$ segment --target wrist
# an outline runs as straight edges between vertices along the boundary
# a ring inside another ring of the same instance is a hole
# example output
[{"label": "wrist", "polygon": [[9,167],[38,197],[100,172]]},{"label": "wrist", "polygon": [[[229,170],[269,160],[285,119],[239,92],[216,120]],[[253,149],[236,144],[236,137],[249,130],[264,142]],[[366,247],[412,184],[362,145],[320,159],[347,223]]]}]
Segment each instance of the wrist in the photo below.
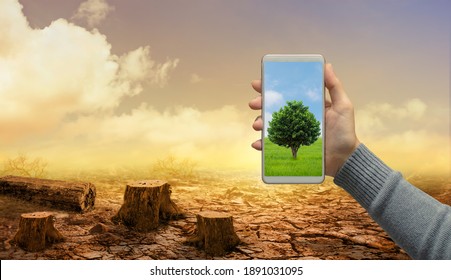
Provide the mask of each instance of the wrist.
[{"label": "wrist", "polygon": [[349,146],[349,148],[345,149],[334,158],[333,162],[337,163],[335,165],[335,170],[333,170],[332,174],[327,174],[333,177],[337,176],[336,175],[343,166],[345,163],[355,151],[359,146],[362,143],[356,138],[353,145]]},{"label": "wrist", "polygon": [[380,191],[386,184],[387,180],[394,175],[394,171],[375,155],[363,144],[360,144],[338,171],[334,179],[334,183],[344,189],[349,193],[367,210]]}]

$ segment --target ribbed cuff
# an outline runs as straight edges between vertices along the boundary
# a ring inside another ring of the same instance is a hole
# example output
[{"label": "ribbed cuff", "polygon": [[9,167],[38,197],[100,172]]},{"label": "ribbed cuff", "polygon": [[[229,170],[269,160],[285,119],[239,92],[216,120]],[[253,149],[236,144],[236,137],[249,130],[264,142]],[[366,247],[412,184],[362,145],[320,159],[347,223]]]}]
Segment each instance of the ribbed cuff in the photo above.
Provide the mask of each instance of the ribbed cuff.
[{"label": "ribbed cuff", "polygon": [[388,179],[389,175],[395,172],[385,164],[362,143],[358,147],[343,165],[334,178],[334,183],[346,190],[349,193],[367,210]]}]

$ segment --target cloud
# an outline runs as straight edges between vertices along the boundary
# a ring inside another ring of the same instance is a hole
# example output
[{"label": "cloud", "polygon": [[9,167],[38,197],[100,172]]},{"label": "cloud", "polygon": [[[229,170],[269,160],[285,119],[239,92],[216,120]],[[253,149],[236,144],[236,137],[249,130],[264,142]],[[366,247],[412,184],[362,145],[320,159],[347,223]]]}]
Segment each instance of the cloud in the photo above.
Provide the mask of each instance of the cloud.
[{"label": "cloud", "polygon": [[168,81],[170,72],[175,69],[179,62],[179,59],[169,60],[164,63],[157,64],[151,59],[150,52],[150,46],[140,47],[137,49],[126,54],[119,58],[120,69],[118,75],[123,80],[128,80],[131,84],[142,83],[144,80],[164,88]]},{"label": "cloud", "polygon": [[0,112],[0,157],[14,156],[20,150],[32,156],[41,156],[49,162],[49,168],[78,168],[85,169],[109,166],[140,165],[147,166],[160,157],[172,154],[178,157],[188,157],[199,161],[207,166],[258,167],[259,155],[248,146],[256,137],[250,128],[247,113],[232,106],[227,106],[203,111],[188,107],[177,107],[158,109],[144,103],[120,115],[115,113],[125,97],[140,95],[146,82],[158,88],[165,86],[178,63],[179,59],[169,59],[163,62],[153,60],[147,45],[119,56],[111,53],[111,46],[104,35],[95,29],[89,31],[64,19],[55,20],[47,27],[40,29],[32,29],[21,11],[22,7],[16,0],[1,0],[0,5],[0,94],[2,105]]},{"label": "cloud", "polygon": [[190,83],[195,84],[201,82],[203,80],[198,74],[194,73],[192,75],[191,73],[190,82]]},{"label": "cloud", "polygon": [[430,175],[449,176],[450,164],[450,155],[449,136],[445,134],[432,132],[426,129],[420,129],[416,130],[408,130],[399,132],[387,133],[386,136],[379,138],[365,138],[364,143],[393,169],[400,171],[406,176],[417,174]]},{"label": "cloud", "polygon": [[110,12],[114,10],[114,6],[109,5],[106,0],[88,0],[82,3],[81,3],[78,9],[72,18],[76,20],[82,20],[86,22],[90,28],[94,27],[99,25],[107,16]]},{"label": "cloud", "polygon": [[266,90],[264,98],[265,106],[270,107],[283,105],[284,103],[285,102],[282,94],[278,92],[271,90],[267,91]]},{"label": "cloud", "polygon": [[408,99],[403,105],[398,106],[388,103],[375,103],[369,104],[362,108],[356,111],[356,120],[357,130],[359,134],[370,135],[372,136],[381,135],[394,128],[402,127],[407,128],[412,127],[412,125],[417,126],[421,123],[422,117],[424,116],[428,106],[421,100],[417,98]]},{"label": "cloud", "polygon": [[215,109],[203,111],[188,107],[176,107],[159,110],[144,103],[129,113],[117,116],[105,115],[88,115],[66,123],[49,139],[43,152],[48,155],[54,153],[54,159],[64,166],[64,158],[72,158],[70,165],[82,165],[89,161],[89,165],[102,166],[129,164],[139,165],[148,164],[165,155],[171,154],[179,158],[191,158],[205,166],[214,167],[225,167],[246,168],[258,166],[258,154],[250,148],[249,144],[253,141],[255,136],[248,123],[243,121],[245,117],[243,113],[234,106],[225,106]]},{"label": "cloud", "polygon": [[320,91],[311,89],[310,89],[306,91],[305,94],[309,99],[313,101],[317,101],[321,99],[321,95]]},{"label": "cloud", "polygon": [[103,35],[96,30],[88,31],[63,19],[56,20],[43,29],[32,29],[21,11],[22,6],[15,0],[0,1],[0,31],[2,35],[0,39],[0,97],[2,101],[2,110],[0,110],[0,144],[7,144],[29,136],[44,135],[60,126],[65,119],[81,114],[106,114],[114,110],[124,97],[140,94],[146,83],[161,87],[167,83],[170,73],[178,65],[178,59],[168,60],[163,63],[156,63],[150,55],[150,47],[142,47],[119,56],[111,54],[111,46]]},{"label": "cloud", "polygon": [[449,137],[448,131],[438,130],[434,127],[438,123],[443,123],[443,116],[432,111],[442,111],[440,107],[434,108],[437,110],[428,110],[428,105],[420,99],[416,98],[406,100],[402,105],[383,103],[375,103],[369,104],[356,111],[356,130],[359,139],[366,144],[379,156],[393,168],[401,171],[407,174],[413,174],[417,173],[433,175],[440,175],[449,173],[450,154]]}]

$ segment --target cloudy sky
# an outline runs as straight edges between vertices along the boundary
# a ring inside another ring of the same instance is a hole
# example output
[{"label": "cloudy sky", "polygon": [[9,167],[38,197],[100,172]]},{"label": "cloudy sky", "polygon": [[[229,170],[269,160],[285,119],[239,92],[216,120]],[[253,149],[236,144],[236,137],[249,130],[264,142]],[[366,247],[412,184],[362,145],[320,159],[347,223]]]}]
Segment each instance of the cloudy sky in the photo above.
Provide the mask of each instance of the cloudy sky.
[{"label": "cloudy sky", "polygon": [[[266,61],[264,63],[265,75],[264,79],[265,95],[265,116],[264,120],[268,129],[269,123],[272,119],[272,114],[279,111],[288,101],[299,100],[303,102],[303,105],[308,107],[318,121],[322,122],[322,118],[324,109],[322,100],[323,96],[323,67],[322,62],[282,62]],[[267,136],[267,129],[264,133],[265,137]]]},{"label": "cloudy sky", "polygon": [[156,158],[169,154],[192,158],[210,166],[259,169],[260,154],[250,149],[250,143],[259,137],[259,133],[252,131],[251,124],[258,113],[249,111],[247,103],[254,95],[249,81],[260,77],[260,58],[267,53],[321,53],[334,67],[356,108],[357,133],[360,139],[392,166],[406,173],[448,171],[450,162],[449,136],[450,24],[448,12],[451,8],[451,2],[446,0],[318,1],[219,1],[66,0],[0,0],[0,93],[2,108],[0,112],[0,159],[13,156],[19,152],[46,158],[50,165],[83,168],[127,164],[148,164]]}]

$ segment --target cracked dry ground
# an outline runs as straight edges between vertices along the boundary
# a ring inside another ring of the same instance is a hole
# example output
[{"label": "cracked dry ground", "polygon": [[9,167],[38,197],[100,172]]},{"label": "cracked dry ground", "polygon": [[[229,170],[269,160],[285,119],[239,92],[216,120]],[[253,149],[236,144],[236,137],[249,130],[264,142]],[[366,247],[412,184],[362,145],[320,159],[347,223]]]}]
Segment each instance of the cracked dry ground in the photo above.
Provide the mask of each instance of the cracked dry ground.
[{"label": "cracked dry ground", "polygon": [[[215,259],[409,259],[408,255],[391,241],[385,233],[347,193],[335,185],[328,178],[322,185],[263,185],[257,176],[241,175],[226,176],[217,174],[195,179],[170,181],[172,188],[172,199],[186,212],[186,217],[160,225],[157,230],[147,233],[137,233],[121,225],[114,225],[110,219],[118,210],[122,202],[126,181],[115,182],[111,179],[94,181],[97,187],[96,209],[84,214],[65,212],[26,203],[10,197],[0,196],[0,259],[214,259],[202,251],[185,243],[186,239],[195,232],[195,214],[202,210],[224,211],[233,215],[235,229],[242,242],[235,250],[222,257]],[[20,214],[34,211],[52,211],[56,217],[55,227],[67,238],[64,242],[54,244],[44,251],[35,253],[28,253],[13,245],[9,241],[17,231]],[[444,203],[451,204],[451,186],[448,179],[427,179],[419,177],[412,181]]]}]

